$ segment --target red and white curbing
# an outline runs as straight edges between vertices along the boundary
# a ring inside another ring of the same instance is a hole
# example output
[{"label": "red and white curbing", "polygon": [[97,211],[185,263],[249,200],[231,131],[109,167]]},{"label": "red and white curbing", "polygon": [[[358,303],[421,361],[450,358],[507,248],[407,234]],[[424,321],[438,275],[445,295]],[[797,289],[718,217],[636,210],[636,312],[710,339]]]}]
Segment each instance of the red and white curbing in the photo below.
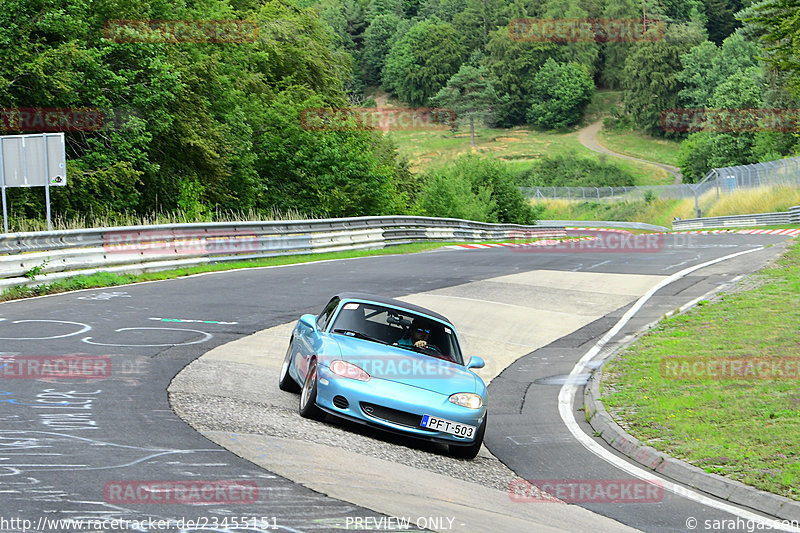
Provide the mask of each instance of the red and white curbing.
[{"label": "red and white curbing", "polygon": [[[650,235],[702,234],[736,234],[759,235],[775,235],[796,236],[800,235],[800,229],[765,229],[761,230],[755,229],[740,230],[730,229],[721,229],[717,230],[692,230],[650,233]],[[453,249],[474,249],[497,248],[509,247],[513,248],[543,246],[552,246],[567,242],[575,242],[580,241],[595,240],[596,237],[587,236],[563,241],[548,239],[527,243],[516,243],[512,242],[487,244],[463,244],[447,246],[446,248]],[[585,230],[620,233],[632,233],[626,230],[616,229],[567,227],[566,230]]]},{"label": "red and white curbing", "polygon": [[[713,230],[690,230],[663,232],[659,232],[649,233],[654,235],[669,234],[725,234],[729,233],[738,234],[756,234],[760,235],[767,234],[796,236],[800,234],[800,229],[717,229]],[[599,228],[575,227],[566,227],[565,230],[584,230],[608,232],[631,233],[627,230],[621,229]]]},{"label": "red and white curbing", "polygon": [[509,247],[512,248],[529,247],[552,246],[568,242],[587,241],[596,240],[596,237],[579,237],[581,238],[570,239],[567,241],[548,239],[526,243],[515,243],[511,242],[505,243],[477,244],[465,244],[453,245],[445,247],[451,249],[474,249],[497,248]]},{"label": "red and white curbing", "polygon": [[800,229],[764,229],[760,230],[756,229],[739,230],[729,229],[723,229],[721,230],[691,230],[656,233],[657,234],[740,234],[763,235],[779,235],[796,236],[800,235]]}]

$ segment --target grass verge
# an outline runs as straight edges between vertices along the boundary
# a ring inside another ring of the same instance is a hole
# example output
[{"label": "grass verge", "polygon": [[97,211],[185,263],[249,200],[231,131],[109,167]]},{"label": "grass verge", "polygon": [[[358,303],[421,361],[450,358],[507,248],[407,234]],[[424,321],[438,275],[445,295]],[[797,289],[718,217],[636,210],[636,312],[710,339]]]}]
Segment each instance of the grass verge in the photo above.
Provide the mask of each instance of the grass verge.
[{"label": "grass verge", "polygon": [[608,149],[618,153],[651,161],[677,166],[677,157],[681,143],[671,140],[655,138],[642,133],[631,131],[624,131],[620,132],[602,129],[598,133],[598,141]]},{"label": "grass verge", "polygon": [[[800,247],[795,245],[773,266],[756,274],[749,282],[758,287],[723,296],[717,301],[698,306],[685,314],[666,320],[607,365],[602,386],[604,405],[627,431],[648,445],[713,473],[721,474],[767,491],[800,500],[800,380],[797,375],[797,358],[794,364],[794,375],[788,370],[781,378],[775,370],[757,375],[743,373],[735,379],[708,378],[705,369],[728,358],[744,361],[756,358],[791,368],[791,358],[800,356],[798,337],[800,329]],[[664,359],[676,356],[701,362],[699,366],[676,375],[667,370]]]},{"label": "grass verge", "polygon": [[249,261],[216,263],[170,270],[132,274],[101,272],[90,275],[82,275],[58,280],[48,283],[45,276],[36,280],[42,284],[31,287],[22,286],[5,289],[0,295],[0,302],[91,288],[102,288],[148,281],[171,279],[197,274],[238,269],[295,264],[335,259],[342,259],[421,252],[459,243],[451,242],[423,242],[370,250],[361,250],[282,256]]},{"label": "grass verge", "polygon": [[[695,218],[694,198],[687,198],[682,200],[622,201],[599,201],[568,200],[564,199],[532,201],[533,205],[544,205],[544,210],[540,217],[544,220],[605,220],[643,222],[670,227],[675,216],[684,219]],[[718,199],[715,190],[708,191],[699,197],[699,205],[703,217],[710,217],[787,211],[792,206],[800,205],[800,189],[788,187],[764,187],[738,191],[730,194],[721,194]]]},{"label": "grass verge", "polygon": [[468,128],[463,128],[455,135],[448,131],[435,130],[423,131],[393,131],[389,134],[397,145],[399,153],[408,158],[411,169],[415,172],[423,172],[438,169],[451,163],[461,155],[473,153],[496,158],[507,163],[515,172],[529,168],[544,156],[571,155],[594,160],[603,160],[631,172],[637,185],[659,185],[672,183],[672,176],[665,171],[649,164],[619,159],[589,150],[580,143],[577,131],[561,133],[539,131],[529,128],[496,129],[476,126],[475,148],[470,146],[470,134]]}]

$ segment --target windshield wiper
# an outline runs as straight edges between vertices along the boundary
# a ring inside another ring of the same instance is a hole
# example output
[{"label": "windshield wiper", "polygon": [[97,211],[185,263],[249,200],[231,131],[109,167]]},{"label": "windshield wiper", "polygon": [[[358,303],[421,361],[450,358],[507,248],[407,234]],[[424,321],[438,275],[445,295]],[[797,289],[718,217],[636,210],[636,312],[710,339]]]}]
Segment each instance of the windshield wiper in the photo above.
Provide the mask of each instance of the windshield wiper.
[{"label": "windshield wiper", "polygon": [[388,345],[389,343],[385,341],[378,339],[372,337],[360,332],[352,330],[344,329],[334,329],[333,332],[338,333],[357,338],[361,339],[366,340]]}]

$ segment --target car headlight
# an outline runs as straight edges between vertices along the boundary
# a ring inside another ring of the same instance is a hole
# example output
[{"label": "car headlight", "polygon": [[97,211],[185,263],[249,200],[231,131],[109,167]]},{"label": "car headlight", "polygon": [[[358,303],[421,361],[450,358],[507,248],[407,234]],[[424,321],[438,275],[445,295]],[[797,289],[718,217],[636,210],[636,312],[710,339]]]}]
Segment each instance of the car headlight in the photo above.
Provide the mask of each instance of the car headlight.
[{"label": "car headlight", "polygon": [[473,409],[479,409],[482,405],[482,398],[480,395],[472,393],[457,393],[449,396],[449,401],[454,404]]},{"label": "car headlight", "polygon": [[364,370],[357,366],[342,360],[336,360],[331,363],[330,370],[335,374],[342,377],[363,381],[367,381],[370,379],[370,375]]}]

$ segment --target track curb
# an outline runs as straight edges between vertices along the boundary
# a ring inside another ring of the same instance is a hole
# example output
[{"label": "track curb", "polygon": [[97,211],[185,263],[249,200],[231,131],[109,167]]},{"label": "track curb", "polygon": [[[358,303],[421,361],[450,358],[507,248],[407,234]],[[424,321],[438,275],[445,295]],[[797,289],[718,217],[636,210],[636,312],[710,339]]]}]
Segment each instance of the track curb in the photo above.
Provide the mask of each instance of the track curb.
[{"label": "track curb", "polygon": [[[584,407],[587,421],[597,434],[601,438],[613,448],[639,464],[665,477],[734,504],[767,514],[781,520],[800,521],[800,503],[791,499],[754,488],[738,481],[714,474],[663,453],[645,444],[628,433],[617,424],[605,408],[601,400],[600,384],[603,373],[603,366],[593,372],[584,390]],[[604,364],[615,357],[654,325],[650,324],[638,332],[634,338],[618,347],[604,360]]]}]

